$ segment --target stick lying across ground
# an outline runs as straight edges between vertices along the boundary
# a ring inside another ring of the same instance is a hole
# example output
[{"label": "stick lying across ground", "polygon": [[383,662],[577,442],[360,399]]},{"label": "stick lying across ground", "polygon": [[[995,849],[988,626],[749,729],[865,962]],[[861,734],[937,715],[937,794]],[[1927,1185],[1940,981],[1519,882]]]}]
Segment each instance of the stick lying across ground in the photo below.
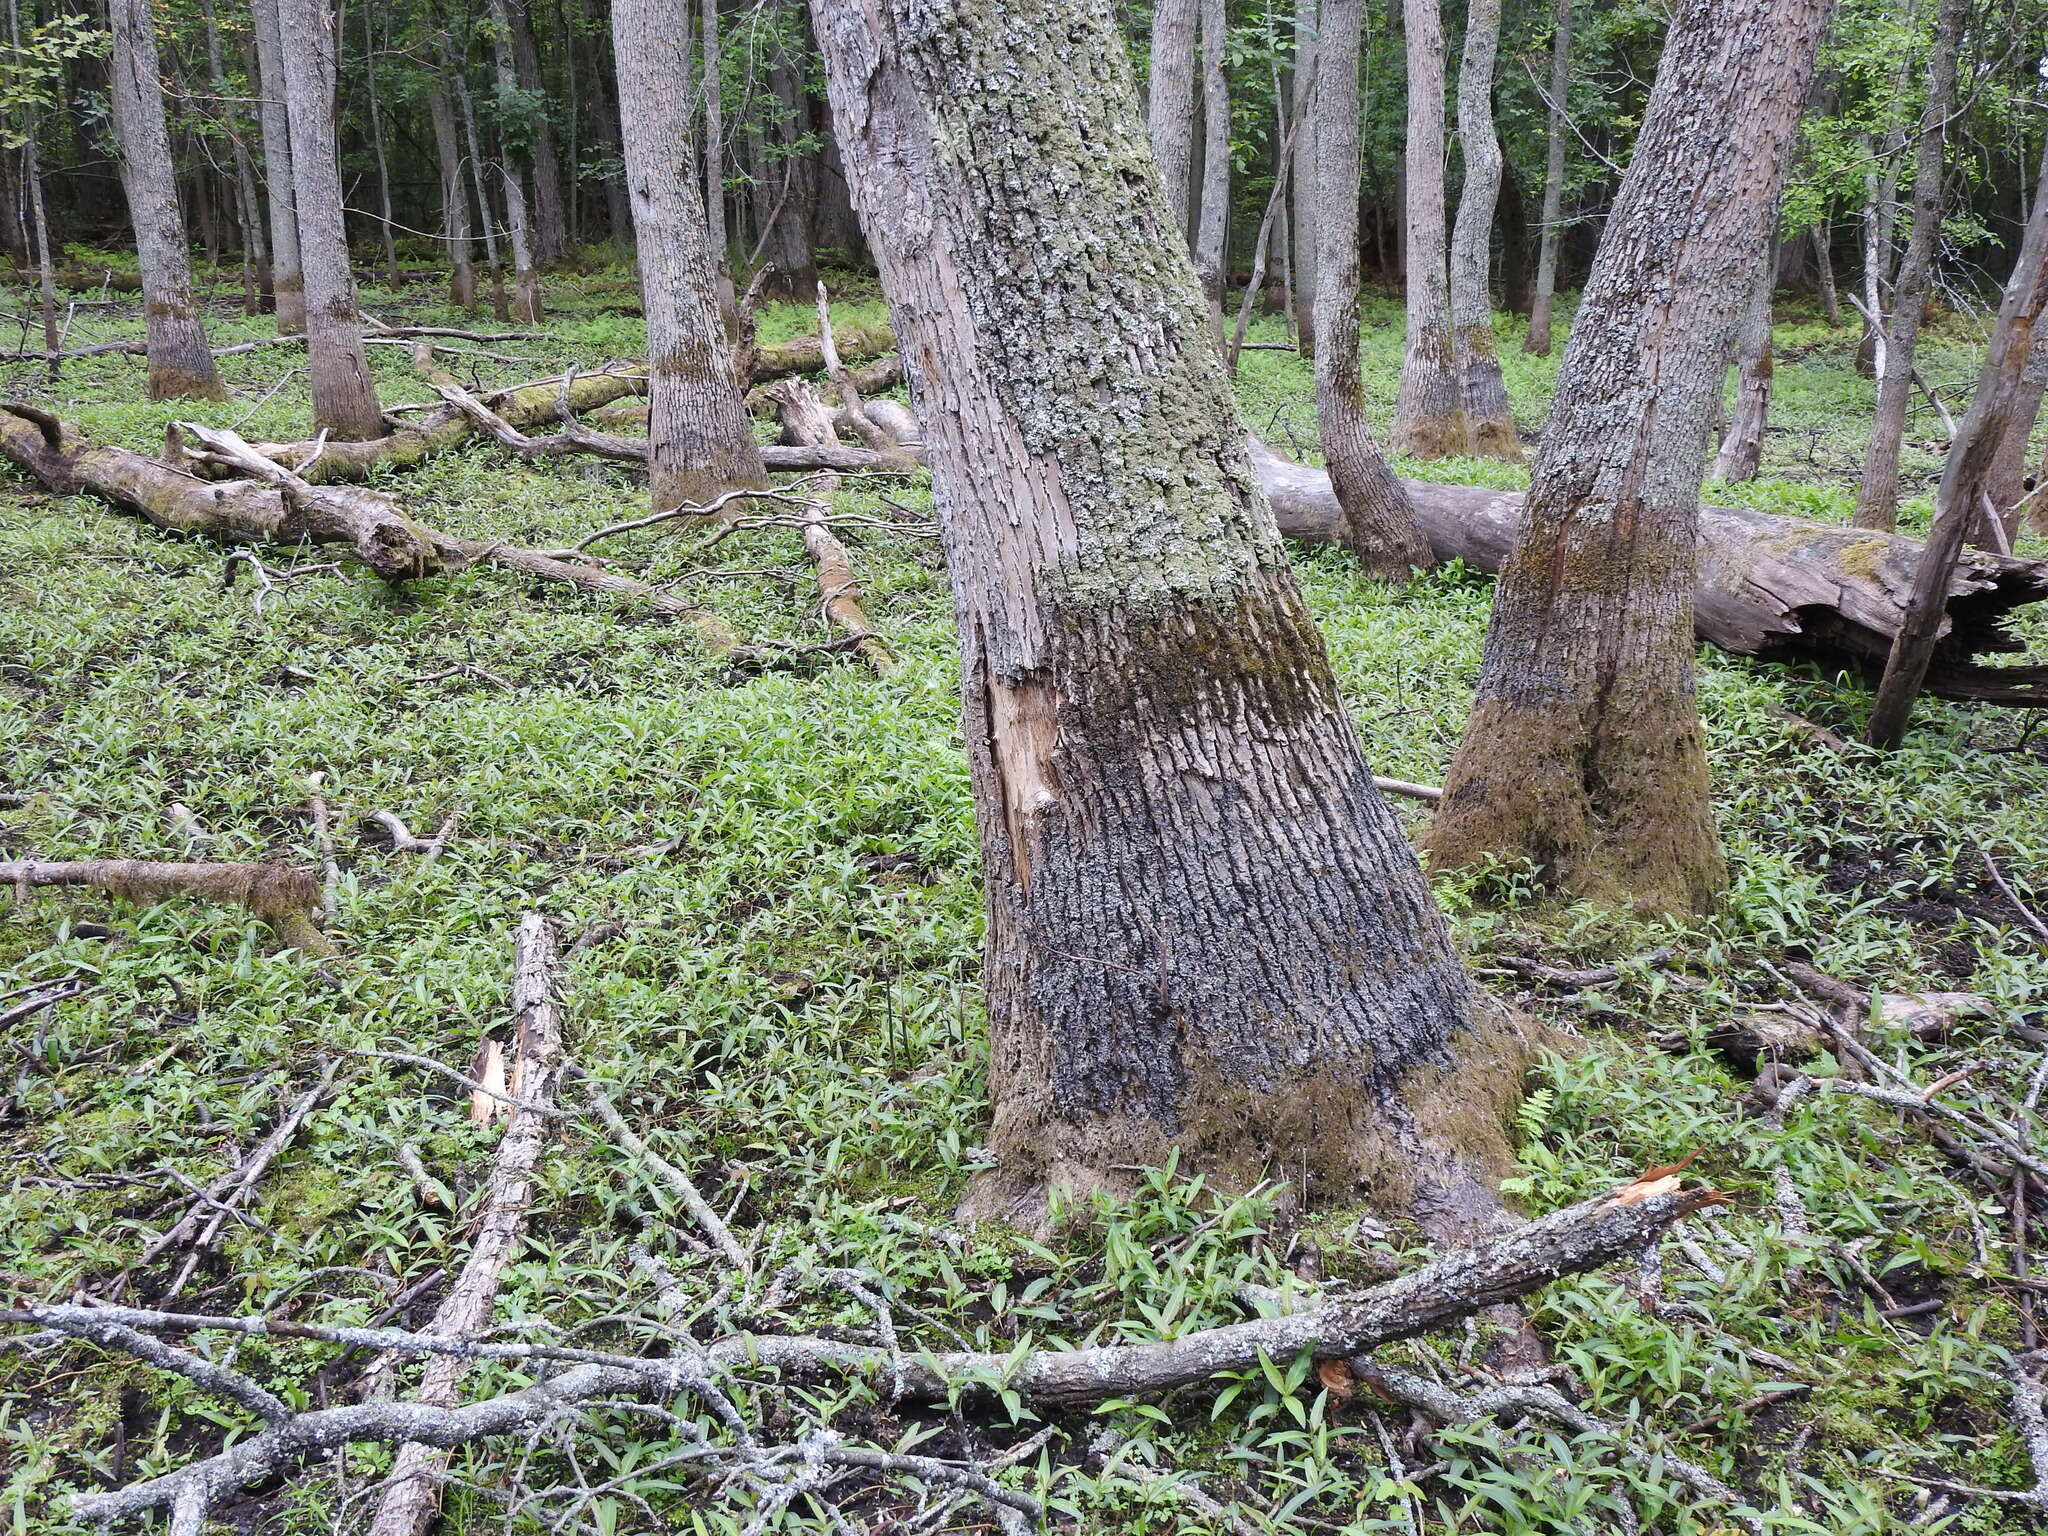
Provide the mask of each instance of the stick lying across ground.
[{"label": "stick lying across ground", "polygon": [[385,1351],[566,1366],[533,1386],[455,1408],[385,1400],[300,1413],[246,1436],[218,1455],[125,1488],[75,1495],[73,1514],[99,1524],[164,1508],[202,1511],[306,1458],[346,1444],[415,1442],[443,1448],[536,1429],[578,1405],[626,1397],[720,1396],[720,1378],[779,1374],[799,1379],[858,1374],[893,1382],[910,1398],[944,1401],[956,1393],[980,1399],[1007,1388],[1033,1404],[1079,1404],[1167,1390],[1309,1351],[1323,1359],[1350,1359],[1386,1343],[1454,1325],[1484,1308],[1532,1292],[1560,1276],[1587,1272],[1654,1242],[1684,1215],[1722,1198],[1710,1191],[1682,1190],[1675,1175],[1642,1180],[1524,1225],[1478,1248],[1450,1254],[1388,1283],[1294,1313],[1198,1331],[1166,1342],[1015,1353],[898,1351],[813,1337],[741,1334],[693,1349],[685,1338],[664,1334],[661,1356],[644,1358],[593,1350],[518,1343],[493,1343],[393,1330],[324,1327],[261,1317],[237,1318],[120,1309],[38,1306],[0,1314],[0,1321],[66,1331],[104,1322],[150,1335],[210,1330],[315,1340]]},{"label": "stick lying across ground", "polygon": [[322,904],[318,881],[306,871],[280,863],[188,863],[117,859],[60,862],[22,861],[0,862],[0,887],[87,887],[131,902],[150,904],[180,895],[241,906],[268,924],[286,946],[325,958],[336,951],[312,920]]}]

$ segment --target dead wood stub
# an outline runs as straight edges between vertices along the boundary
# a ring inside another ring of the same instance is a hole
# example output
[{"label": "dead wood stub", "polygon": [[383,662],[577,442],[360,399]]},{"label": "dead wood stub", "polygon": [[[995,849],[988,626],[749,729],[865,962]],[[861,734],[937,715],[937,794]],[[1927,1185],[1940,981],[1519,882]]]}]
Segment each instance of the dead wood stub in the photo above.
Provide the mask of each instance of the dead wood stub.
[{"label": "dead wood stub", "polygon": [[285,945],[319,956],[332,956],[336,951],[312,920],[320,907],[319,881],[307,871],[282,863],[190,863],[121,859],[59,862],[27,861],[0,862],[0,886],[89,888],[137,904],[152,904],[178,895],[240,906],[269,925]]}]

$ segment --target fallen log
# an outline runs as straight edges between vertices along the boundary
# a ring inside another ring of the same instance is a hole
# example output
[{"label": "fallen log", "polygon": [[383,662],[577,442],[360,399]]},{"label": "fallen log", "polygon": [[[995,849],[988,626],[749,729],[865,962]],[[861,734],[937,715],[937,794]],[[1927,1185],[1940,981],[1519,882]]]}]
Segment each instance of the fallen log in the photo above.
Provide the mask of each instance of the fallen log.
[{"label": "fallen log", "polygon": [[[807,336],[781,342],[759,344],[749,374],[749,383],[760,383],[799,374],[820,372],[827,366],[822,336]],[[895,347],[894,330],[885,322],[877,324],[861,324],[837,329],[836,336],[838,355],[846,361],[865,361],[892,351]]]},{"label": "fallen log", "polygon": [[[300,489],[248,479],[208,481],[165,461],[121,448],[93,443],[76,427],[29,406],[0,404],[0,453],[57,494],[94,494],[167,530],[233,543],[343,543],[381,574],[396,577],[455,572],[472,563],[512,570],[593,593],[639,600],[661,614],[690,623],[708,650],[722,655],[738,645],[737,634],[718,616],[673,594],[601,569],[500,542],[462,538],[414,523],[388,498],[357,490],[344,497],[316,496],[300,476],[279,472]],[[234,458],[243,450],[275,464],[283,455],[266,451],[276,445],[244,445],[223,455]]]},{"label": "fallen log", "polygon": [[[1875,679],[1898,630],[1923,545],[1907,538],[1731,507],[1701,507],[1700,568],[1694,597],[1697,637],[1729,652],[1774,661],[1809,662]],[[2005,626],[2012,609],[2048,598],[2048,563],[1972,550],[1957,565],[1928,691],[1948,699],[2048,708],[2048,666],[1989,667],[1973,660],[1979,655],[2021,652],[2026,647]],[[1521,524],[1522,493],[1403,481],[1435,557],[1495,574],[1512,549]],[[1250,445],[1257,475],[1269,494],[1283,536],[1309,543],[1343,543],[1345,524],[1325,471],[1291,462],[1255,440]]]},{"label": "fallen log", "polygon": [[175,896],[189,896],[242,907],[271,927],[283,944],[320,957],[332,956],[336,950],[313,922],[321,900],[318,882],[305,871],[280,863],[194,863],[120,859],[49,862],[31,860],[0,862],[0,886],[23,892],[35,887],[87,888],[139,904],[153,904]]}]

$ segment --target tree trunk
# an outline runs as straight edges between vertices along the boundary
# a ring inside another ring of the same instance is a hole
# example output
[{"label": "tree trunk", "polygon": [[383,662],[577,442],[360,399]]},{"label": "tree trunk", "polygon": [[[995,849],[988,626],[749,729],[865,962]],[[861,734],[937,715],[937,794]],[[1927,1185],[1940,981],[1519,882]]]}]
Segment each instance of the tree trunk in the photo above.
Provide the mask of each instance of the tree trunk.
[{"label": "tree trunk", "polygon": [[467,146],[471,181],[480,220],[487,265],[490,271],[493,295],[493,314],[500,320],[510,320],[510,307],[506,300],[497,228],[484,171],[485,166],[472,94],[469,89],[466,74],[467,38],[465,46],[451,61],[450,72]]},{"label": "tree trunk", "polygon": [[719,0],[702,0],[702,38],[705,129],[704,150],[704,202],[707,242],[721,287],[721,313],[733,307],[725,296],[731,285],[727,274],[731,260],[725,205],[722,97],[722,45]]},{"label": "tree trunk", "polygon": [[1917,155],[1911,195],[1914,207],[1906,246],[1892,289],[1892,305],[1884,324],[1883,363],[1877,391],[1877,408],[1867,445],[1853,520],[1855,526],[1885,530],[1896,526],[1900,456],[1914,384],[1914,361],[1943,209],[1944,147],[1955,92],[1959,39],[1970,11],[1970,0],[1941,0],[1930,56],[1928,93],[1919,128]]},{"label": "tree trunk", "polygon": [[363,32],[365,52],[364,93],[370,125],[379,201],[379,233],[385,256],[387,283],[395,290],[401,282],[396,251],[390,176],[377,91],[377,51],[373,25],[373,9],[367,5],[363,9]]},{"label": "tree trunk", "polygon": [[1494,122],[1491,98],[1501,25],[1501,0],[1470,0],[1456,104],[1465,173],[1450,247],[1449,288],[1458,386],[1469,454],[1520,462],[1523,456],[1500,365],[1489,284],[1491,236],[1502,178],[1502,153]]},{"label": "tree trunk", "polygon": [[1840,328],[1843,318],[1833,266],[1831,246],[1831,234],[1828,222],[1824,219],[1813,227],[1812,234],[1814,248],[1816,285],[1829,328]]},{"label": "tree trunk", "polygon": [[1225,295],[1230,222],[1231,174],[1231,109],[1225,61],[1228,39],[1228,0],[1200,0],[1204,143],[1200,206],[1194,249],[1197,270],[1214,315],[1220,339]]},{"label": "tree trunk", "polygon": [[2048,299],[2048,147],[2044,147],[2033,207],[2011,279],[2007,284],[1971,407],[1952,442],[1937,493],[1935,521],[1915,576],[1907,614],[1895,641],[1864,737],[1873,746],[1888,750],[1899,745],[1941,640],[1947,593],[1966,538],[1988,507],[1987,480],[2019,400],[2025,367],[2034,350]]},{"label": "tree trunk", "polygon": [[1737,338],[1739,382],[1736,408],[1712,469],[1712,479],[1730,484],[1756,477],[1760,464],[1773,382],[1772,300],[1776,281],[1775,261],[1768,254],[1760,266]]},{"label": "tree trunk", "polygon": [[315,423],[344,440],[376,438],[382,431],[381,412],[361,338],[357,293],[346,239],[333,119],[336,66],[333,13],[328,0],[277,0],[295,186],[294,200],[304,281],[309,373]]},{"label": "tree trunk", "polygon": [[[547,110],[547,96],[536,41],[526,0],[500,0],[500,17],[507,31],[511,48],[516,87],[534,100],[530,148],[525,158],[531,170],[533,200],[532,235],[533,262],[537,266],[551,266],[566,259],[569,246],[560,161],[553,124]],[[670,23],[686,31],[680,15]]]},{"label": "tree trunk", "polygon": [[[536,267],[537,257],[529,215],[527,182],[519,164],[521,157],[507,141],[502,128],[499,141],[499,165],[506,216],[506,230],[514,274],[513,318],[528,324],[537,324],[544,316]],[[491,36],[496,91],[501,105],[516,100],[519,85],[512,44],[512,0],[491,0],[491,11],[496,23]]]},{"label": "tree trunk", "polygon": [[1313,358],[1315,351],[1313,312],[1316,287],[1316,255],[1319,238],[1316,202],[1321,192],[1312,93],[1316,69],[1318,21],[1316,0],[1296,0],[1292,94],[1293,117],[1301,124],[1293,151],[1293,264],[1294,316],[1298,349],[1304,358]]},{"label": "tree trunk", "polygon": [[1360,114],[1358,73],[1363,0],[1321,0],[1318,74],[1310,104],[1319,147],[1317,171],[1323,182],[1316,200],[1319,218],[1318,283],[1314,327],[1320,342],[1314,361],[1318,424],[1324,456],[1350,531],[1349,543],[1370,573],[1400,583],[1430,563],[1428,547],[1417,530],[1412,510],[1366,421],[1359,352],[1358,151]]},{"label": "tree trunk", "polygon": [[1507,1163],[1502,1121],[1526,1057],[1504,1021],[1482,1010],[1397,822],[1378,796],[1253,474],[1191,262],[1142,132],[1134,89],[1109,1],[813,0],[835,111],[925,427],[963,646],[965,722],[986,873],[994,1167],[968,1195],[968,1212],[1043,1225],[1050,1199],[1135,1189],[1134,1169],[1169,1159],[1236,1189],[1280,1173],[1308,1197],[1414,1210],[1437,1232],[1476,1224],[1496,1209],[1488,1184]]},{"label": "tree trunk", "polygon": [[769,73],[769,82],[778,110],[774,136],[779,151],[771,203],[773,222],[765,253],[777,269],[766,289],[775,294],[797,300],[807,299],[815,290],[817,279],[810,218],[815,201],[816,168],[810,151],[798,148],[808,138],[811,125],[803,77],[793,62],[780,57]]},{"label": "tree trunk", "polygon": [[229,138],[237,191],[246,269],[253,267],[256,279],[255,302],[245,311],[252,316],[260,312],[260,294],[271,290],[272,278],[268,245],[264,237],[264,213],[257,193],[253,168],[239,109],[229,97],[221,51],[218,25],[212,0],[205,0],[201,7],[210,85],[219,105],[223,126]]},{"label": "tree trunk", "polygon": [[114,42],[110,58],[112,112],[123,186],[131,216],[143,286],[148,342],[148,396],[152,399],[225,397],[194,295],[186,230],[179,206],[163,109],[160,70],[150,0],[110,0],[109,13]]},{"label": "tree trunk", "polygon": [[1407,75],[1407,135],[1405,159],[1407,335],[1393,431],[1393,448],[1418,458],[1435,459],[1463,453],[1467,441],[1451,323],[1444,185],[1444,97],[1446,53],[1438,0],[1405,0]]},{"label": "tree trunk", "polygon": [[[454,107],[446,90],[437,82],[428,89],[428,105],[434,135],[443,215],[443,227],[450,259],[450,303],[468,312],[475,304],[475,283],[470,226],[469,197],[462,175],[461,154]],[[445,34],[440,37],[440,57],[444,74],[452,67]]]},{"label": "tree trunk", "polygon": [[[2030,440],[2040,415],[2044,394],[2048,392],[2048,333],[2035,339],[2034,353],[2025,370],[2015,396],[2010,423],[2002,435],[1987,482],[1987,493],[2002,517],[2008,520],[2029,489]],[[2017,527],[2007,526],[2008,537],[2017,536]]]},{"label": "tree trunk", "polygon": [[1166,189],[1168,204],[1185,238],[1192,236],[1192,175],[1195,68],[1198,0],[1156,0],[1153,8],[1147,112],[1150,143]]},{"label": "tree trunk", "polygon": [[1613,206],[1572,334],[1525,510],[1527,522],[1499,582],[1473,710],[1429,837],[1436,868],[1468,867],[1492,857],[1530,860],[1562,894],[1680,914],[1707,909],[1724,883],[1694,697],[1692,594],[1696,579],[1700,485],[1731,332],[1768,243],[1776,200],[1827,12],[1826,0],[1692,0],[1676,15],[1632,160]]},{"label": "tree trunk", "polygon": [[261,97],[257,114],[263,149],[272,256],[272,291],[279,334],[300,334],[306,330],[306,300],[295,200],[295,179],[286,99],[289,91],[284,65],[277,0],[251,0]]},{"label": "tree trunk", "polygon": [[683,83],[688,67],[688,34],[673,24],[671,0],[612,0],[612,24],[628,182],[649,340],[651,497],[656,511],[687,503],[705,504],[730,489],[767,485],[753,430],[735,385],[694,173],[695,162],[689,131],[692,101]]}]

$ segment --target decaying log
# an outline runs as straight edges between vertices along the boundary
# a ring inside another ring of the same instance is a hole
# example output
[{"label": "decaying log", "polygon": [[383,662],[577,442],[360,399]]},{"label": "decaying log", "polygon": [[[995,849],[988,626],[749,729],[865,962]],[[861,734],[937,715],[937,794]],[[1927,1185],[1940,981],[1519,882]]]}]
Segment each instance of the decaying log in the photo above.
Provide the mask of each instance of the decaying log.
[{"label": "decaying log", "polygon": [[895,660],[886,643],[868,624],[846,546],[831,531],[828,504],[819,496],[805,502],[803,537],[806,552],[815,566],[823,615],[846,637],[848,642],[876,672],[885,675],[894,669]]},{"label": "decaying log", "polygon": [[[166,529],[234,543],[344,543],[367,561],[384,560],[387,574],[419,574],[398,566],[411,556],[403,537],[389,536],[396,526],[427,542],[433,571],[451,572],[469,564],[487,564],[609,596],[640,600],[658,613],[690,623],[707,649],[719,655],[735,648],[739,637],[722,619],[700,606],[630,578],[503,543],[461,538],[413,523],[385,498],[356,490],[343,499],[323,496],[302,476],[292,505],[281,485],[238,479],[217,482],[201,479],[163,460],[92,442],[76,428],[30,406],[0,405],[0,453],[59,494],[93,493]],[[296,462],[275,445],[245,445],[254,456],[272,464]],[[319,453],[362,448],[361,443],[315,444],[303,445]],[[472,423],[449,407],[465,434]],[[558,393],[558,380],[544,386],[550,400]],[[622,381],[607,374],[608,388]]]},{"label": "decaying log", "polygon": [[0,1313],[0,1321],[51,1329],[88,1319],[150,1333],[210,1330],[317,1340],[395,1352],[566,1365],[536,1385],[456,1407],[381,1401],[303,1412],[242,1438],[217,1455],[123,1488],[73,1495],[74,1518],[101,1524],[175,1506],[202,1510],[315,1454],[349,1444],[413,1441],[446,1448],[532,1428],[575,1406],[611,1398],[699,1393],[728,1373],[776,1372],[798,1379],[850,1374],[872,1374],[898,1385],[906,1396],[929,1400],[1010,1390],[1032,1404],[1072,1404],[1161,1392],[1306,1351],[1324,1360],[1354,1358],[1378,1346],[1456,1324],[1483,1308],[1530,1293],[1564,1275],[1588,1272],[1654,1242],[1678,1219],[1721,1196],[1680,1189],[1676,1176],[1645,1177],[1613,1192],[1531,1221],[1478,1248],[1450,1254],[1385,1284],[1305,1310],[1202,1330],[1161,1342],[1019,1353],[904,1351],[817,1338],[742,1334],[681,1351],[665,1336],[662,1356],[643,1358],[588,1349],[513,1342],[490,1343],[385,1329],[336,1328],[265,1317],[239,1318],[41,1305]]},{"label": "decaying log", "polygon": [[[822,371],[825,365],[821,336],[809,336],[777,343],[760,344],[749,371],[750,382],[758,383],[795,375]],[[885,322],[878,324],[862,324],[840,329],[837,335],[838,355],[851,362],[879,357],[895,348],[894,330]]]},{"label": "decaying log", "polygon": [[[473,1337],[488,1325],[506,1265],[520,1244],[550,1126],[545,1115],[512,1108],[485,1187],[483,1212],[468,1260],[428,1326],[431,1333],[460,1340]],[[544,917],[530,913],[522,919],[515,939],[511,1096],[551,1105],[562,1069],[559,959],[554,933]],[[411,1441],[400,1446],[370,1525],[370,1536],[420,1536],[438,1514],[442,1488],[439,1475],[449,1461],[446,1449]],[[446,1410],[454,1406],[467,1361],[451,1354],[430,1359],[414,1400],[419,1405]]]},{"label": "decaying log", "polygon": [[[1916,540],[1738,508],[1702,506],[1695,618],[1699,638],[1729,652],[1780,661],[1810,661],[1876,678],[1898,629],[1922,547]],[[1977,655],[2020,652],[2025,647],[2005,627],[2006,614],[2018,606],[2048,598],[2048,563],[1970,550],[1959,563],[1950,584],[1948,615],[1927,690],[1944,698],[2048,707],[2048,666],[1994,667],[1974,662]],[[1522,494],[1407,480],[1403,482],[1437,561],[1460,559],[1475,569],[1494,574],[1513,547],[1521,522]],[[1307,542],[1343,543],[1345,524],[1325,472],[1288,461],[1255,441],[1251,453],[1285,536]]]},{"label": "decaying log", "polygon": [[526,460],[580,452],[627,462],[647,462],[649,450],[646,441],[626,438],[585,428],[577,424],[568,407],[574,379],[567,375],[557,392],[556,413],[563,429],[542,439],[526,435],[455,382],[435,379],[432,386],[447,401],[499,443]]},{"label": "decaying log", "polygon": [[283,863],[164,862],[123,859],[99,859],[83,861],[47,862],[32,860],[0,862],[0,886],[23,892],[32,887],[84,887],[139,904],[152,904],[176,896],[188,896],[242,907],[269,925],[285,945],[323,958],[336,952],[312,920],[322,901],[317,880],[307,872]]}]

